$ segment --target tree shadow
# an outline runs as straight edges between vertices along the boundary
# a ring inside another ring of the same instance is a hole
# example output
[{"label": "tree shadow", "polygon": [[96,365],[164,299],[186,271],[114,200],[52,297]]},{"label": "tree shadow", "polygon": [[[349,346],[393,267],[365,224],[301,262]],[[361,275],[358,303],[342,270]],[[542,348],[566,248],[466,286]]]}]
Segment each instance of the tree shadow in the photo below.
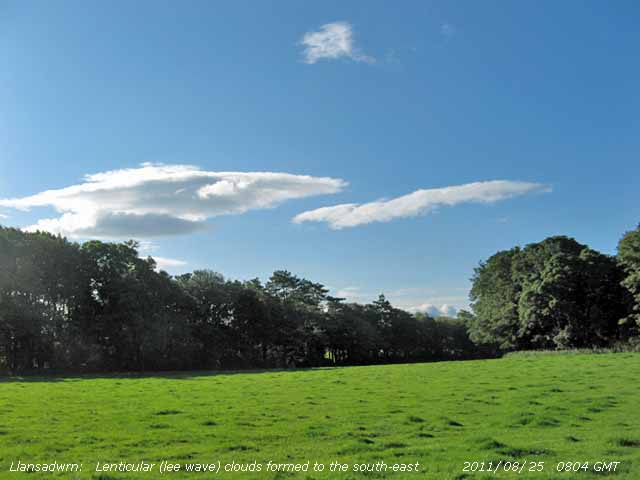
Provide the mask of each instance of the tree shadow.
[{"label": "tree shadow", "polygon": [[121,380],[152,379],[192,380],[197,378],[238,375],[254,375],[274,373],[281,373],[290,374],[302,372],[334,370],[349,367],[335,367],[328,366],[322,367],[287,368],[273,369],[220,370],[161,371],[145,372],[115,372],[69,373],[61,372],[46,374],[39,372],[31,374],[11,375],[0,375],[0,383],[25,383],[78,381],[83,380],[116,379]]}]

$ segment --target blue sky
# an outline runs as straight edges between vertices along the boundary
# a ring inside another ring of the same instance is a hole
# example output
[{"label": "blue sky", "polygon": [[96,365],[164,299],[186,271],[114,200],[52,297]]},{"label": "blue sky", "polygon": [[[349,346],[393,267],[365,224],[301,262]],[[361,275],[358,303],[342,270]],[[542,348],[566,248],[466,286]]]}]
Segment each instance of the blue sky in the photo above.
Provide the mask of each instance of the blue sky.
[{"label": "blue sky", "polygon": [[354,300],[367,301],[383,291],[403,309],[465,307],[472,268],[498,250],[563,233],[610,254],[622,233],[638,224],[640,68],[638,58],[640,5],[636,2],[248,2],[0,2],[0,200],[0,223],[23,227],[39,225],[82,239],[91,236],[140,238],[147,252],[163,260],[171,273],[207,267],[234,279],[267,278],[274,269],[286,269],[324,284]]}]

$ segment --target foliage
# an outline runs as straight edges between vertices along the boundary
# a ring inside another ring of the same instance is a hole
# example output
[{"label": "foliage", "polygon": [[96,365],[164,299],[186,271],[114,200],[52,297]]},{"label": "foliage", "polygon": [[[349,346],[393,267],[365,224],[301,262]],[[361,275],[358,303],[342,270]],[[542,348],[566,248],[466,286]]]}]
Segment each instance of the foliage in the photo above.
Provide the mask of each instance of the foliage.
[{"label": "foliage", "polygon": [[461,311],[457,319],[435,318],[394,308],[384,296],[365,306],[329,296],[326,287],[282,269],[274,272],[264,285],[258,278],[243,282],[230,280],[208,269],[173,277],[158,270],[153,258],[139,258],[136,242],[110,243],[93,240],[80,245],[46,233],[28,233],[0,226],[0,371],[12,373],[35,371],[124,371],[268,368],[408,362],[491,357],[513,350],[601,348],[623,343],[640,331],[640,227],[621,238],[616,259],[598,252],[568,237],[558,236],[525,246],[498,252],[475,268],[470,296],[472,312]]},{"label": "foliage", "polygon": [[139,259],[136,242],[108,243],[93,240],[80,245],[46,233],[27,233],[12,229],[0,229],[0,369],[11,373],[46,371],[125,371],[259,368],[405,362],[479,357],[482,351],[470,342],[463,327],[447,323],[438,323],[425,316],[415,316],[395,308],[382,296],[370,305],[350,304],[330,296],[323,285],[299,277],[287,271],[275,271],[264,286],[258,279],[242,282],[226,280],[221,274],[206,269],[175,277],[157,271],[153,258]]},{"label": "foliage", "polygon": [[619,325],[629,310],[629,297],[620,284],[625,276],[616,259],[600,253],[567,237],[557,236],[527,246],[499,252],[481,264],[475,271],[471,293],[473,314],[466,313],[471,338],[478,343],[496,344],[501,350],[602,347],[626,338],[629,330]]},{"label": "foliage", "polygon": [[640,225],[634,230],[626,233],[620,241],[618,245],[618,252],[617,257],[621,265],[625,272],[626,276],[622,283],[633,298],[633,307],[632,311],[628,317],[624,319],[624,323],[638,331],[640,328]]}]

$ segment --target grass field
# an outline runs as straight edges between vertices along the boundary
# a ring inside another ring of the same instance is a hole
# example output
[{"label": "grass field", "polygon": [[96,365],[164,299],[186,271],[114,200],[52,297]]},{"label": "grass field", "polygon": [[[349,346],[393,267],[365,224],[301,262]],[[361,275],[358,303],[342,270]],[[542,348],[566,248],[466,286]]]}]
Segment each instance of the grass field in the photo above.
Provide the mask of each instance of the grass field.
[{"label": "grass field", "polygon": [[[612,478],[640,479],[640,354],[576,355],[517,356],[498,360],[231,374],[199,373],[133,377],[26,378],[0,382],[0,478],[84,478],[119,479],[152,478],[296,478],[307,479],[396,478],[469,479],[498,478],[600,478],[604,473]],[[206,463],[254,462],[300,463],[317,461],[328,465],[323,472],[197,473],[176,472],[159,475],[157,464],[151,473],[95,472],[97,462],[141,461],[159,463],[163,460],[181,464]],[[513,473],[501,471],[496,474],[463,472],[464,461],[494,462],[502,461],[544,461],[543,473]],[[80,473],[9,472],[11,464],[19,460],[25,463],[76,462],[84,464]],[[351,465],[380,461],[390,464],[419,462],[418,473],[353,473]],[[557,473],[557,462],[589,462],[589,472]],[[594,463],[620,461],[615,473],[593,471]],[[329,473],[331,461],[350,464],[346,473]]]}]

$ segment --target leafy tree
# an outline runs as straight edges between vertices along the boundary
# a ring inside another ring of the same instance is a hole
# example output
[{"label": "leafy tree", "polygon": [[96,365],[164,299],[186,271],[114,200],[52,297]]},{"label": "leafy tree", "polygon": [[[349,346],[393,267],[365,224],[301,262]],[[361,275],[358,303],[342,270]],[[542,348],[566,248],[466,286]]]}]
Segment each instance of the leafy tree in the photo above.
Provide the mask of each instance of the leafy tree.
[{"label": "leafy tree", "polygon": [[621,283],[628,291],[632,297],[632,305],[630,314],[623,320],[624,324],[632,328],[637,332],[640,330],[640,224],[636,229],[626,233],[618,243],[618,249],[617,258],[625,273],[625,277]]},{"label": "leafy tree", "polygon": [[550,237],[542,242],[530,245],[524,249],[516,267],[516,278],[523,284],[519,304],[520,327],[518,333],[522,346],[538,348],[557,348],[603,346],[618,338],[618,322],[625,312],[625,295],[619,284],[622,278],[621,272],[614,259],[593,250],[567,237]]},{"label": "leafy tree", "polygon": [[177,278],[178,285],[182,288],[188,298],[189,304],[189,328],[196,364],[203,368],[220,368],[226,360],[237,357],[231,344],[231,329],[233,305],[233,298],[230,294],[223,276],[219,273],[208,270],[197,270],[190,274],[186,274]]},{"label": "leafy tree", "polygon": [[479,343],[495,344],[501,349],[552,348],[603,346],[621,338],[623,334],[618,327],[618,320],[624,316],[626,305],[625,293],[620,286],[622,272],[613,258],[597,252],[567,237],[549,237],[541,242],[497,253],[475,271],[471,293],[473,315],[466,315],[472,339]]},{"label": "leafy tree", "polygon": [[521,253],[520,249],[517,247],[510,250],[498,252],[476,268],[472,280],[472,288],[470,294],[471,304],[474,314],[469,320],[468,325],[471,337],[475,342],[485,344],[495,344],[500,348],[506,350],[517,348],[519,323],[518,304],[522,286],[513,276],[514,263]]},{"label": "leafy tree", "polygon": [[47,233],[28,233],[0,226],[0,370],[14,373],[35,370],[145,370],[313,366],[425,361],[485,357],[510,349],[600,346],[619,341],[638,330],[639,307],[640,243],[638,229],[623,236],[616,260],[566,237],[552,237],[538,243],[497,253],[475,269],[471,294],[473,313],[462,311],[457,318],[432,318],[425,314],[411,314],[395,307],[382,295],[370,304],[347,303],[330,295],[323,285],[282,270],[275,271],[264,286],[258,278],[243,282],[226,280],[221,274],[206,269],[175,277],[158,270],[153,258],[139,258],[136,242],[112,243],[91,240],[80,245]]}]

